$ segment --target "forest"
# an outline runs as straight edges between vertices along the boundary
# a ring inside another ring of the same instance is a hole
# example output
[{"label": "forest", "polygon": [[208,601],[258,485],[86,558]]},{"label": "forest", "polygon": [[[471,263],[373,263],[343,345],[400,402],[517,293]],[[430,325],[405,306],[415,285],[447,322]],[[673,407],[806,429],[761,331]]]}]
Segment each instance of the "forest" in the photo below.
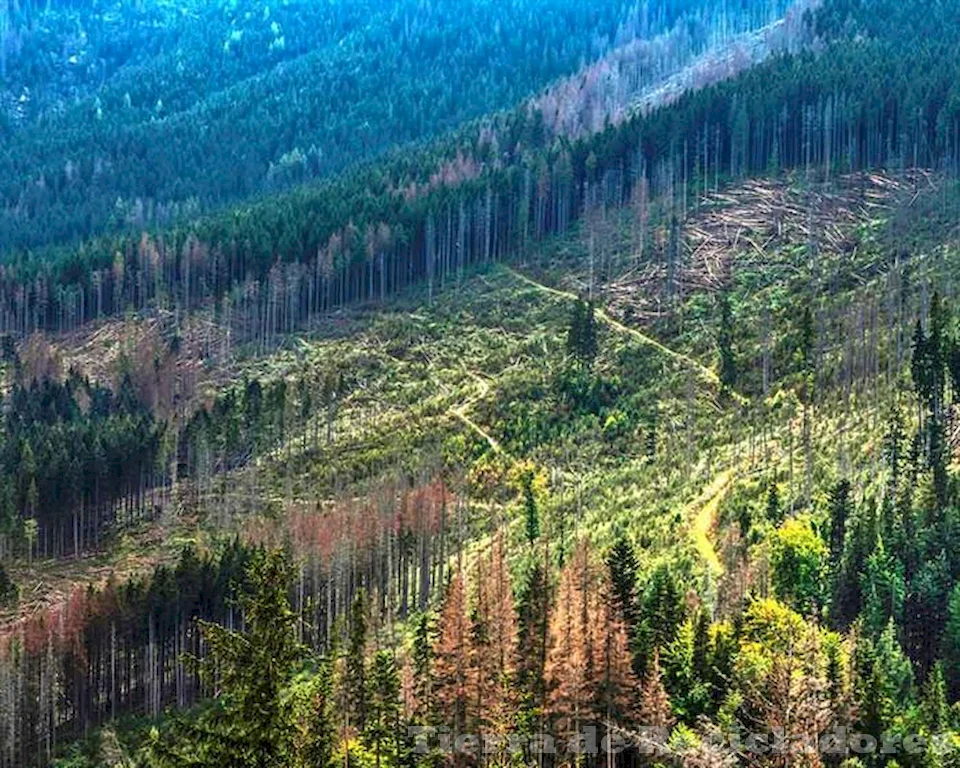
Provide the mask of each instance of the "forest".
[{"label": "forest", "polygon": [[358,766],[369,768],[766,766],[931,768],[960,762],[960,433],[960,112],[957,2],[906,0],[600,2],[410,3],[0,0],[0,767],[111,768]]}]

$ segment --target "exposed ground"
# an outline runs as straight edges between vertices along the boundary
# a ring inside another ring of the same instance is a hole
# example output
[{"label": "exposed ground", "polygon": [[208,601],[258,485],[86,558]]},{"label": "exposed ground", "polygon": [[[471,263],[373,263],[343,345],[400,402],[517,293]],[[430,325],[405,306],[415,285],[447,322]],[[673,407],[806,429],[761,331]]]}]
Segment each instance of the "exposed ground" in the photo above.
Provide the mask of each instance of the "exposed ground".
[{"label": "exposed ground", "polygon": [[[174,378],[192,380],[197,404],[208,389],[242,376],[291,381],[333,369],[350,370],[353,383],[334,414],[319,408],[283,447],[249,467],[183,490],[159,521],[126,533],[103,555],[56,563],[19,563],[11,571],[22,592],[19,616],[61,605],[77,585],[100,585],[145,574],[159,563],[172,562],[187,540],[205,545],[220,536],[256,537],[263,513],[275,521],[280,510],[325,510],[337,499],[349,499],[361,511],[364,499],[392,492],[395,477],[414,476],[426,487],[445,473],[479,517],[521,515],[509,472],[518,461],[528,462],[549,479],[543,506],[544,525],[567,544],[584,532],[602,541],[626,530],[643,545],[646,561],[676,557],[713,582],[741,577],[729,571],[737,546],[735,508],[763,496],[757,477],[776,477],[791,504],[801,504],[804,472],[815,473],[819,488],[842,461],[866,468],[877,466],[879,415],[866,400],[856,421],[820,405],[810,420],[817,465],[804,468],[802,411],[789,378],[780,389],[758,393],[759,337],[754,319],[769,311],[771,331],[784,336],[797,312],[788,305],[771,310],[770,287],[820,274],[820,279],[837,281],[837,304],[857,303],[883,276],[882,236],[899,210],[920,204],[938,189],[936,177],[920,173],[901,179],[882,175],[844,178],[813,186],[791,179],[750,181],[704,197],[685,225],[678,283],[678,313],[687,318],[681,328],[661,325],[655,307],[663,288],[663,220],[652,219],[642,262],[638,262],[633,212],[609,216],[605,268],[597,279],[598,315],[605,328],[597,373],[617,388],[616,401],[597,414],[570,410],[555,393],[565,365],[565,336],[571,303],[589,284],[586,255],[591,226],[542,246],[525,265],[489,267],[434,298],[414,292],[382,307],[355,308],[265,356],[242,358],[230,353],[227,337],[201,315],[180,332],[174,346],[169,318],[111,322],[55,340],[60,359],[100,381],[113,382],[125,365],[165,349]],[[722,288],[734,294],[742,367],[750,373],[742,396],[723,396],[717,377],[715,312],[702,304]],[[842,361],[843,351],[831,348],[822,353]]]}]

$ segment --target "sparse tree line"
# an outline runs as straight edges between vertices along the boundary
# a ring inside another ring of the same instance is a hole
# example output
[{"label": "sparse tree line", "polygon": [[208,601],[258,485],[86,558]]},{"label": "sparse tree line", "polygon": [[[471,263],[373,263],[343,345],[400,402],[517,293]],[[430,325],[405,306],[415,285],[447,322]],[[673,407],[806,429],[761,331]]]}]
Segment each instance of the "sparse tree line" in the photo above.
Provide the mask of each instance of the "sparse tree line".
[{"label": "sparse tree line", "polygon": [[[735,10],[714,0],[674,0],[638,7],[622,0],[592,7],[566,0],[544,0],[534,13],[525,1],[496,5],[498,24],[490,23],[494,8],[485,0],[463,3],[272,3],[244,0],[240,2],[189,3],[181,10],[165,4],[12,3],[0,8],[0,66],[0,125],[4,146],[0,156],[0,248],[4,253],[70,243],[109,232],[164,226],[248,198],[337,173],[399,145],[431,139],[482,115],[512,107],[540,89],[635,36],[651,37],[683,21],[685,49],[701,50],[718,30],[725,35],[766,22],[772,5],[747,3]],[[242,157],[231,149],[242,138]]]},{"label": "sparse tree line", "polygon": [[[912,46],[914,27],[904,20],[904,35],[882,35],[853,46],[836,40],[824,52],[782,57],[730,81],[683,97],[675,104],[575,141],[548,134],[539,113],[522,110],[488,120],[434,146],[407,151],[326,182],[201,219],[187,228],[91,240],[77,248],[8,261],[0,278],[0,329],[23,335],[37,329],[68,329],[105,315],[159,305],[189,310],[212,304],[240,339],[263,340],[300,326],[313,315],[356,301],[381,299],[411,284],[443,285],[470,265],[508,257],[530,239],[563,231],[586,212],[603,205],[620,205],[638,194],[672,200],[682,215],[688,194],[699,195],[729,177],[795,168],[842,170],[918,166],[954,171],[960,111],[946,68],[956,61],[950,40],[939,35],[922,46]],[[855,16],[835,21],[836,7],[828,3],[813,25],[826,41],[855,23]],[[946,29],[955,21],[952,8],[938,5],[933,14]]]},{"label": "sparse tree line", "polygon": [[331,373],[319,377],[301,373],[295,381],[246,379],[223,388],[213,400],[186,414],[174,409],[163,410],[157,405],[173,388],[168,379],[178,375],[161,365],[161,357],[149,357],[143,365],[121,360],[121,372],[115,387],[93,382],[72,369],[64,376],[48,345],[37,337],[19,349],[7,339],[6,349],[10,390],[0,400],[3,428],[0,434],[0,553],[5,557],[74,557],[99,548],[118,530],[155,517],[172,502],[171,493],[178,483],[206,489],[218,478],[285,444],[292,435],[301,435],[303,450],[316,449],[333,441],[332,425],[339,403],[351,385],[349,378]]}]

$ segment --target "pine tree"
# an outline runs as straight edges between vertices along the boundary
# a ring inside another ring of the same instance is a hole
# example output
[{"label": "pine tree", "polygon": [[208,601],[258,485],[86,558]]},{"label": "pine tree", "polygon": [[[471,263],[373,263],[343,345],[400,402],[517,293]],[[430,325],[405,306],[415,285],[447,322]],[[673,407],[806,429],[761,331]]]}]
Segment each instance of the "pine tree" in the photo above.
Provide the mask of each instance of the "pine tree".
[{"label": "pine tree", "polygon": [[17,601],[19,594],[19,590],[15,583],[10,578],[5,567],[0,562],[0,605],[9,605]]},{"label": "pine tree", "polygon": [[925,685],[920,709],[923,723],[928,733],[933,735],[945,733],[951,726],[950,709],[947,699],[945,679],[942,662],[934,665],[929,674]]},{"label": "pine tree", "polygon": [[525,531],[528,542],[532,545],[540,536],[540,523],[539,514],[534,486],[534,473],[530,471],[524,474],[522,481],[524,511]]},{"label": "pine tree", "polygon": [[495,535],[490,551],[485,559],[484,578],[478,584],[479,597],[478,606],[483,613],[477,618],[484,628],[483,642],[474,648],[479,685],[484,706],[478,713],[491,733],[502,734],[508,731],[516,706],[515,688],[517,665],[517,624],[511,583],[506,558],[504,538],[501,531]]},{"label": "pine tree", "polygon": [[614,590],[608,578],[602,578],[595,599],[590,621],[596,629],[596,639],[593,645],[594,657],[592,667],[596,676],[596,711],[602,715],[604,722],[626,724],[632,724],[635,720],[637,709],[636,695],[639,684],[634,672],[632,655],[629,646],[628,636]]},{"label": "pine tree", "polygon": [[781,504],[778,486],[775,480],[771,480],[768,486],[766,502],[766,515],[767,519],[772,525],[778,526],[784,522],[784,510]]},{"label": "pine tree", "polygon": [[[497,532],[488,552],[482,558],[482,576],[478,574],[476,603],[473,615],[474,630],[471,635],[470,700],[476,702],[474,717],[484,735],[501,739],[514,731],[520,701],[517,688],[517,620],[506,557],[503,532]],[[498,764],[508,764],[510,756],[504,747],[493,750],[487,758]]]},{"label": "pine tree", "polygon": [[667,564],[656,566],[642,589],[638,603],[637,646],[641,655],[639,661],[645,668],[654,649],[665,650],[674,640],[686,616],[686,605],[682,591],[675,575]]},{"label": "pine tree", "polygon": [[840,480],[831,490],[829,502],[830,520],[830,552],[831,566],[835,569],[839,567],[842,557],[845,542],[847,522],[850,516],[850,496],[851,486],[847,480]]},{"label": "pine tree", "polygon": [[636,590],[638,563],[635,552],[631,543],[624,534],[620,534],[607,557],[607,566],[616,604],[628,632],[632,634],[637,619]]},{"label": "pine tree", "polygon": [[519,656],[518,679],[521,689],[528,692],[530,697],[529,708],[538,709],[543,707],[545,694],[544,683],[544,668],[546,664],[549,605],[549,586],[544,565],[538,559],[530,566],[522,585],[518,598],[518,642]]},{"label": "pine tree", "polygon": [[548,698],[548,710],[562,734],[568,735],[578,733],[585,722],[591,721],[595,714],[591,706],[593,674],[592,626],[589,622],[588,602],[592,576],[587,547],[582,541],[561,572],[555,604],[550,616],[549,635],[549,646],[545,676]]},{"label": "pine tree", "polygon": [[926,337],[921,319],[917,318],[913,338],[913,349],[911,361],[911,373],[915,388],[923,404],[929,400],[931,389],[930,362]]},{"label": "pine tree", "polygon": [[413,651],[413,664],[415,707],[414,714],[416,719],[421,723],[430,723],[433,716],[434,706],[433,658],[434,630],[430,613],[424,612],[417,616],[414,626]]},{"label": "pine tree", "polygon": [[337,739],[337,732],[333,714],[334,698],[333,671],[330,662],[324,659],[312,683],[312,687],[301,739],[301,762],[304,768],[329,765],[335,750]]},{"label": "pine tree", "polygon": [[348,643],[346,651],[346,689],[350,720],[362,733],[366,725],[366,721],[368,694],[366,675],[366,660],[368,637],[368,604],[366,593],[361,589],[356,594],[351,606]]},{"label": "pine tree", "polygon": [[567,351],[584,369],[591,369],[599,350],[596,311],[593,303],[578,299],[574,305],[567,336]]},{"label": "pine tree", "polygon": [[199,664],[204,679],[219,690],[221,707],[197,721],[179,726],[177,739],[171,744],[163,741],[155,731],[148,747],[148,758],[153,765],[165,767],[198,765],[207,768],[288,768],[294,758],[297,732],[290,701],[283,696],[306,652],[295,640],[296,617],[291,609],[287,593],[291,580],[290,567],[283,552],[276,551],[256,554],[246,571],[250,592],[242,594],[239,601],[246,629],[238,632],[204,621],[199,625],[209,653]]},{"label": "pine tree", "polygon": [[634,697],[637,686],[625,628],[616,608],[612,586],[593,562],[587,544],[581,541],[562,571],[555,607],[551,615],[546,679],[548,694],[548,709],[563,734],[570,735],[579,732],[584,725],[608,720],[621,723],[632,722],[636,711]]},{"label": "pine tree", "polygon": [[397,763],[401,747],[400,704],[400,681],[393,653],[382,649],[374,657],[369,670],[369,695],[367,705],[366,723],[363,732],[363,738],[366,745],[374,754],[376,768],[380,768],[385,763],[393,767]]},{"label": "pine tree", "polygon": [[944,675],[947,681],[951,700],[956,700],[960,694],[960,581],[951,590],[948,605],[948,617],[943,640]]}]

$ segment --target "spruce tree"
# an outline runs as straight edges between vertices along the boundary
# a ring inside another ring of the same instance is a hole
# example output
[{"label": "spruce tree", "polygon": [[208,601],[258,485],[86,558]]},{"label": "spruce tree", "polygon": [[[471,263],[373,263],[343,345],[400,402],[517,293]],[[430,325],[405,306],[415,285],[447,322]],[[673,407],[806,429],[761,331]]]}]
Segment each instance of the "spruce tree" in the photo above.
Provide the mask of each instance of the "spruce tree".
[{"label": "spruce tree", "polygon": [[366,673],[366,657],[368,637],[368,603],[365,591],[361,589],[356,594],[351,606],[348,643],[346,654],[346,683],[351,722],[361,731],[365,728],[368,696]]},{"label": "spruce tree", "polygon": [[540,523],[539,514],[534,486],[534,473],[531,471],[524,473],[522,484],[523,495],[524,513],[525,531],[528,542],[532,545],[540,536]]},{"label": "spruce tree", "polygon": [[624,534],[620,534],[607,557],[607,566],[617,606],[625,623],[628,633],[632,633],[636,623],[636,594],[637,574],[639,566],[633,546],[629,540]]},{"label": "spruce tree", "polygon": [[846,534],[847,522],[850,516],[850,498],[851,484],[846,480],[841,480],[831,489],[829,501],[830,521],[830,555],[832,568],[837,569],[841,562]]},{"label": "spruce tree", "polygon": [[305,766],[329,766],[337,745],[337,733],[334,715],[334,684],[332,667],[328,660],[323,660],[313,681],[304,726],[304,736],[302,748],[302,761]]},{"label": "spruce tree", "polygon": [[363,737],[365,744],[374,754],[376,768],[380,768],[385,763],[391,766],[396,765],[401,750],[400,701],[400,681],[393,654],[386,650],[381,650],[375,655],[369,670],[369,695],[367,704]]},{"label": "spruce tree", "polygon": [[297,736],[292,703],[284,694],[307,653],[295,640],[296,617],[289,604],[290,566],[282,551],[259,552],[252,560],[246,573],[249,589],[238,598],[246,629],[237,631],[207,622],[199,623],[209,654],[197,664],[206,683],[219,691],[218,707],[192,723],[181,724],[176,730],[173,742],[164,741],[155,730],[147,747],[147,758],[150,764],[159,768],[198,766],[205,768],[288,768],[295,758]]},{"label": "spruce tree", "polygon": [[957,582],[951,591],[948,603],[948,616],[944,634],[943,643],[944,674],[947,681],[951,700],[956,700],[960,695],[960,582]]},{"label": "spruce tree", "polygon": [[730,389],[735,387],[737,379],[737,372],[736,359],[734,351],[734,335],[732,311],[728,292],[722,291],[718,298],[720,313],[720,328],[718,338],[720,361],[720,379],[723,386]]},{"label": "spruce tree", "polygon": [[413,653],[413,663],[415,708],[414,715],[421,724],[431,722],[433,714],[433,655],[434,633],[433,623],[431,614],[426,611],[417,616],[414,622]]}]

